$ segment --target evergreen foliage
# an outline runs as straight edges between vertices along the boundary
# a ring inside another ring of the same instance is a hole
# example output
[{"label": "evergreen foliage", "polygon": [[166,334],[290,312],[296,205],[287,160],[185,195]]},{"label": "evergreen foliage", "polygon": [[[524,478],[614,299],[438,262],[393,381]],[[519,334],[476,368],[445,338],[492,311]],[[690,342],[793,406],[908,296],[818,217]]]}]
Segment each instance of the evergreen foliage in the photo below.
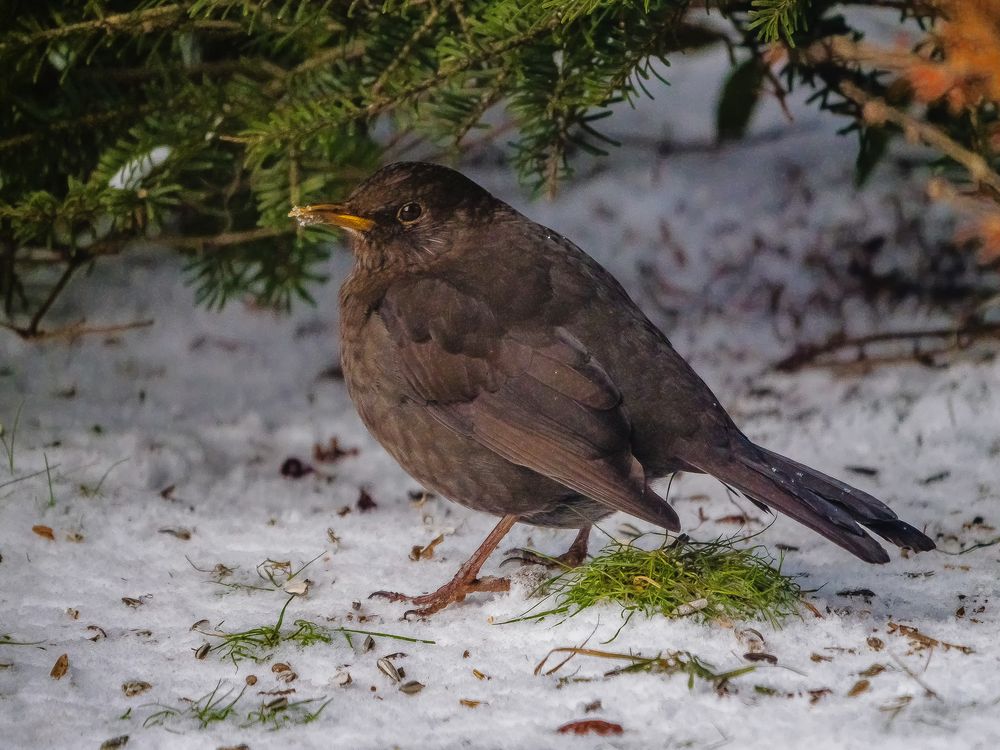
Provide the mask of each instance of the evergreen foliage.
[{"label": "evergreen foliage", "polygon": [[[249,294],[263,304],[285,308],[319,282],[326,251],[321,232],[296,228],[286,217],[291,205],[338,198],[408,139],[434,143],[443,155],[461,148],[476,131],[490,138],[508,131],[486,113],[502,108],[512,129],[514,166],[527,185],[552,190],[568,173],[571,156],[579,151],[602,153],[608,141],[598,130],[611,105],[653,93],[667,58],[678,51],[720,42],[745,49],[720,105],[720,135],[739,136],[762,89],[764,42],[779,41],[794,49],[848,28],[831,0],[758,0],[700,3],[684,0],[324,0],[76,0],[70,3],[5,0],[0,17],[0,199],[0,298],[8,327],[27,337],[39,335],[41,320],[74,273],[142,238],[184,251],[197,300],[213,307]],[[826,98],[840,76],[859,77],[849,70],[792,58],[788,73],[815,87]],[[899,0],[891,5],[923,19],[934,13],[922,0]]]}]

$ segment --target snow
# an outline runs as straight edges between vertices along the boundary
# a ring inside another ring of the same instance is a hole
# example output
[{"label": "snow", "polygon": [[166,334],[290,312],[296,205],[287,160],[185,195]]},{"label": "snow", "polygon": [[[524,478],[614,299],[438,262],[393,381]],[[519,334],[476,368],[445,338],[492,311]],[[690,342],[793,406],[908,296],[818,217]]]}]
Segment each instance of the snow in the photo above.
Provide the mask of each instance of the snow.
[{"label": "snow", "polygon": [[[54,319],[73,323],[81,309],[101,324],[153,318],[154,326],[111,336],[27,344],[10,335],[0,338],[0,416],[9,437],[14,414],[23,403],[12,474],[0,464],[0,634],[37,645],[0,645],[0,747],[92,747],[126,734],[131,748],[326,748],[441,748],[860,747],[995,747],[1000,740],[996,583],[1000,569],[1000,545],[953,554],[997,537],[1000,363],[987,348],[973,347],[930,368],[910,361],[870,368],[808,368],[780,376],[769,366],[800,343],[818,341],[841,327],[855,334],[948,323],[924,301],[873,301],[843,269],[845,254],[882,235],[881,268],[912,268],[951,232],[951,219],[922,198],[922,176],[887,163],[864,192],[851,186],[854,141],[836,136],[834,123],[793,97],[791,125],[773,103],[760,113],[748,142],[711,148],[711,105],[725,59],[697,57],[670,68],[671,89],[610,121],[626,145],[607,160],[589,163],[554,202],[530,202],[489,152],[466,171],[531,216],[574,239],[613,271],[706,379],[748,434],[760,443],[867,488],[937,540],[942,550],[870,567],[783,517],[757,538],[773,550],[786,544],[785,570],[800,575],[816,610],[775,629],[760,622],[708,627],[693,621],[633,620],[607,645],[622,622],[614,607],[594,609],[567,621],[503,623],[530,608],[537,567],[517,571],[511,594],[477,595],[426,620],[402,621],[403,605],[365,598],[374,589],[426,592],[445,582],[496,521],[437,498],[413,502],[416,486],[362,429],[341,382],[324,374],[337,360],[335,287],[350,265],[346,253],[336,253],[316,308],[300,307],[288,318],[237,304],[218,314],[195,308],[177,263],[149,252],[104,265],[73,286]],[[288,617],[434,640],[433,646],[379,638],[368,652],[337,639],[330,645],[281,647],[270,662],[234,664],[193,653],[207,640],[192,624],[236,631],[272,623],[288,595],[279,591],[231,590],[211,581],[217,563],[235,570],[225,581],[264,585],[254,569],[268,558],[301,565],[320,555],[302,574],[314,584],[290,604]],[[532,673],[549,649],[583,644],[619,652],[689,651],[721,671],[746,666],[751,626],[778,660],[732,682],[728,696],[679,676],[602,674],[617,664],[580,656],[550,677]],[[716,519],[738,512],[717,481],[687,476],[674,481],[670,495],[688,532],[705,540],[737,529]],[[251,673],[257,677],[233,717],[203,729],[190,717],[144,728],[157,703],[173,706],[208,694],[218,682],[237,690]],[[293,689],[290,700],[331,700],[315,722],[274,730],[240,726],[271,690]],[[573,533],[517,526],[504,547],[526,545],[557,555]],[[622,725],[619,737],[559,735],[563,723],[593,717]],[[393,661],[426,688],[406,696],[377,668],[377,658],[402,651]],[[328,464],[313,462],[312,447],[333,437],[359,453]],[[896,625],[972,649],[918,648]],[[291,480],[279,472],[287,457],[296,457],[324,472]],[[444,533],[432,559],[411,562],[409,553]],[[862,693],[848,695],[873,664],[885,665]],[[279,683],[274,662],[289,663],[298,679]],[[140,679],[153,687],[127,698],[121,685]],[[362,487],[378,502],[368,513],[355,507]],[[48,673],[65,652],[69,671],[58,681]],[[624,522],[640,524],[621,514],[604,524],[613,535]],[[54,542],[31,531],[36,524],[52,528]],[[763,521],[760,511],[738,500],[741,511]]]}]

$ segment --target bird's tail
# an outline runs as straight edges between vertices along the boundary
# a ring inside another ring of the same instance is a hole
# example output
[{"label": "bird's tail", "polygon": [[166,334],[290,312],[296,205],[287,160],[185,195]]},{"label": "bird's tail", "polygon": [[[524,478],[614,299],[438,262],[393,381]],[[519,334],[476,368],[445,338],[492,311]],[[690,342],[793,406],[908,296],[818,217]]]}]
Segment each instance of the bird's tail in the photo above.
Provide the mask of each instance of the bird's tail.
[{"label": "bird's tail", "polygon": [[745,439],[742,444],[724,452],[699,451],[698,460],[686,459],[688,463],[731,486],[759,505],[782,512],[822,535],[867,562],[884,563],[889,561],[889,556],[880,544],[867,534],[864,527],[896,545],[918,551],[935,549],[935,543],[919,530],[902,520],[886,505],[871,495],[804,465],[758,446]]}]

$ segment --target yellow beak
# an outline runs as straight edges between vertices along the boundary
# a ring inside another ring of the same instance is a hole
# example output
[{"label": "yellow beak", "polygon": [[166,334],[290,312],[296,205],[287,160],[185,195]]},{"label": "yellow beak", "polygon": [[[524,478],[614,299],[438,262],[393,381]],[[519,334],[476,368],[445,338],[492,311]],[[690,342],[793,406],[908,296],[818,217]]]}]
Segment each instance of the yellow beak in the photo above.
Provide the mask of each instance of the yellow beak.
[{"label": "yellow beak", "polygon": [[297,220],[301,226],[319,225],[331,225],[354,231],[367,232],[374,226],[375,222],[369,219],[354,215],[346,212],[344,206],[337,204],[315,204],[304,206],[296,206],[289,212],[288,216]]}]

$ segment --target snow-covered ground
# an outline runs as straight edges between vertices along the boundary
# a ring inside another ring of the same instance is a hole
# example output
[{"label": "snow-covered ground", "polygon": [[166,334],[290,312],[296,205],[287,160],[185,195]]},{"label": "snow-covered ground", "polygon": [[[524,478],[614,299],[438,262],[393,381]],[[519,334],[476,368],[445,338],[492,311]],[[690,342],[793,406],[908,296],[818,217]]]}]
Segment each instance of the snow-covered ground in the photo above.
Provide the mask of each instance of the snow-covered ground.
[{"label": "snow-covered ground", "polygon": [[[632,620],[613,643],[602,645],[622,624],[615,608],[592,609],[568,621],[501,623],[528,610],[537,569],[523,569],[511,594],[478,595],[425,621],[401,621],[405,606],[365,598],[375,589],[427,592],[446,580],[492,527],[494,519],[434,498],[414,502],[416,486],[366,434],[332,368],[337,359],[336,287],[351,261],[338,253],[317,305],[284,317],[235,304],[219,315],[194,308],[176,263],[141,254],[78,280],[55,320],[73,321],[75,299],[95,324],[154,318],[152,327],[109,337],[31,344],[0,336],[0,419],[9,431],[22,403],[11,473],[0,463],[0,636],[32,645],[0,645],[0,748],[95,748],[127,734],[129,748],[457,748],[834,748],[996,747],[1000,740],[999,545],[953,554],[999,536],[1000,363],[987,348],[973,348],[932,368],[907,360],[874,368],[813,368],[779,376],[769,366],[800,344],[843,328],[853,334],[940,324],[948,319],[913,298],[893,305],[844,270],[850,255],[881,271],[916,268],[950,232],[948,218],[924,203],[920,176],[906,177],[888,164],[861,193],[851,183],[854,141],[834,135],[837,124],[794,100],[795,122],[787,124],[775,105],[764,108],[747,143],[712,148],[711,104],[725,60],[712,56],[671,67],[672,89],[611,121],[627,145],[580,175],[555,201],[530,203],[505,168],[478,163],[466,171],[533,217],[574,239],[617,274],[721,397],[751,438],[861,485],[939,541],[940,551],[869,567],[783,517],[757,538],[772,549],[789,544],[784,569],[800,575],[817,609],[776,629],[759,622],[707,627],[692,621]],[[266,664],[233,663],[195,653],[209,639],[191,627],[237,631],[273,623],[287,597],[254,572],[267,559],[302,564],[317,558],[302,574],[313,586],[289,605],[287,617],[433,640],[431,645],[376,638],[374,644],[283,645]],[[689,651],[721,671],[746,666],[744,654],[758,647],[774,657],[718,694],[708,683],[651,674],[601,676],[616,665],[580,656],[550,677],[532,669],[551,650],[588,640],[590,646],[624,652]],[[706,539],[738,529],[719,520],[738,512],[718,482],[685,476],[672,484],[671,498],[692,536]],[[181,708],[221,685],[234,696],[250,675],[257,677],[228,719],[201,728],[190,715],[143,727],[159,704]],[[330,701],[314,721],[273,730],[247,725],[247,714],[289,689],[288,700]],[[508,542],[558,554],[572,534],[517,526]],[[619,736],[558,734],[558,727],[579,719],[602,719],[624,727]],[[400,652],[392,661],[425,688],[404,694],[377,666],[378,658]],[[328,464],[313,461],[313,445],[331,440],[359,452]],[[280,472],[290,456],[320,470],[295,479]],[[411,561],[410,551],[444,533],[431,559]],[[378,505],[365,513],[356,506],[363,488]],[[63,653],[69,665],[60,680],[49,675]],[[756,532],[763,514],[740,501]],[[604,525],[611,534],[631,519],[619,514]],[[214,580],[261,587],[234,589]],[[32,529],[50,527],[51,540]]]}]

